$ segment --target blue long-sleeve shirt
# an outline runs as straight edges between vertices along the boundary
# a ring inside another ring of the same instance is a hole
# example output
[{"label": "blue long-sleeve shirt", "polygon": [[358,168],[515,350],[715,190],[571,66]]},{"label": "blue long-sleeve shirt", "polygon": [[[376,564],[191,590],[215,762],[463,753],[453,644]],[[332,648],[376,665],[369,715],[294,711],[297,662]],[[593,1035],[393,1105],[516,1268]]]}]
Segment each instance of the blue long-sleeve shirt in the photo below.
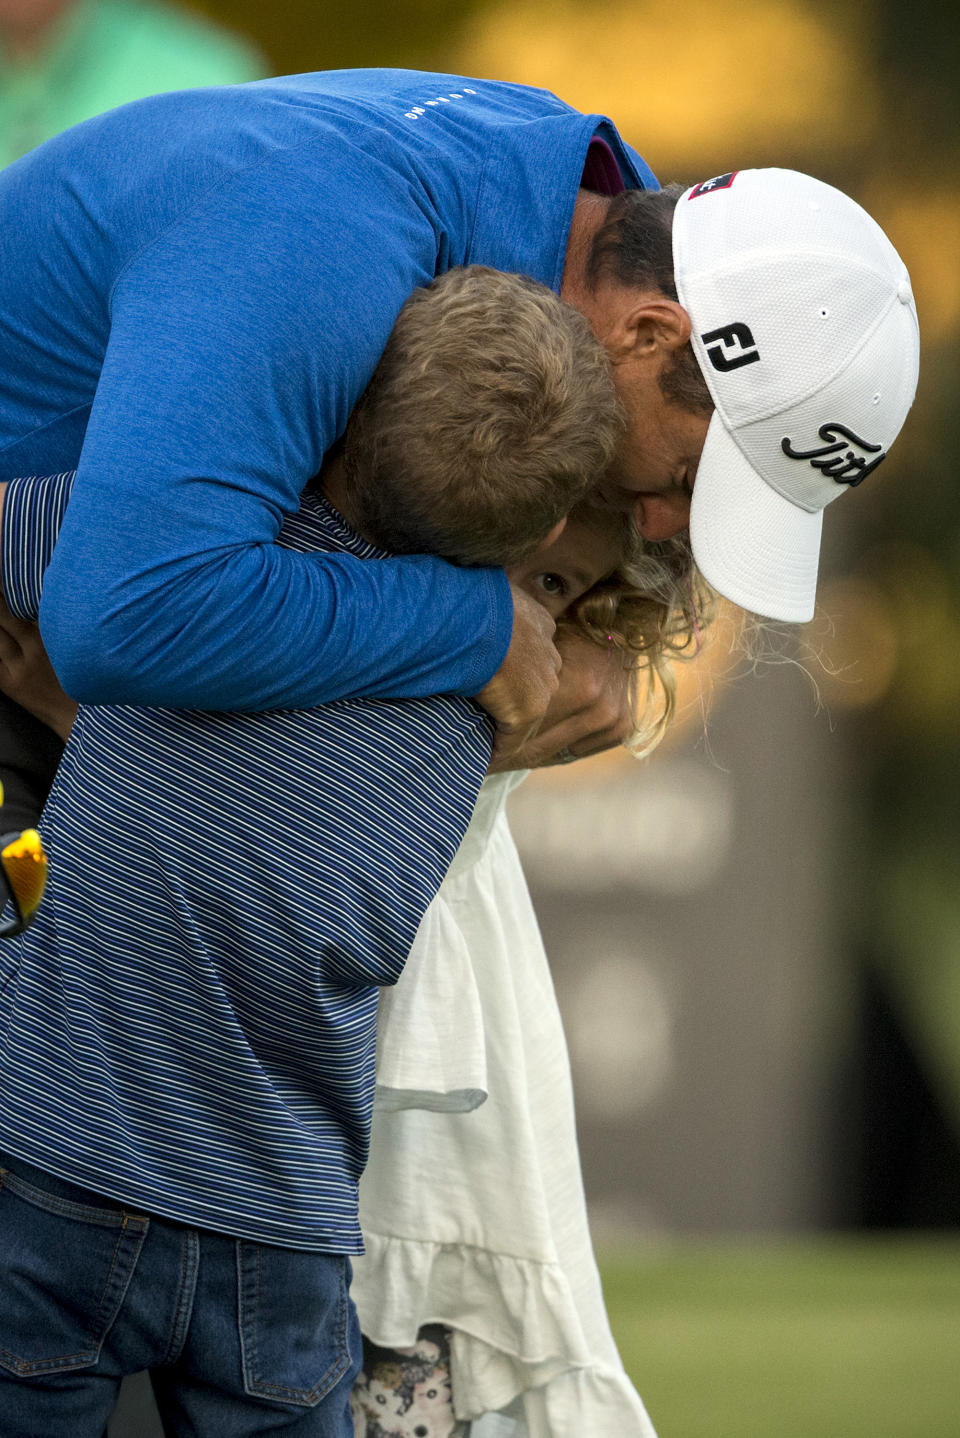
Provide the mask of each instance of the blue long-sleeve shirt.
[{"label": "blue long-sleeve shirt", "polygon": [[513,605],[501,570],[459,570],[433,557],[407,557],[367,566],[350,554],[295,554],[273,543],[366,385],[402,304],[412,290],[454,265],[480,263],[527,274],[558,290],[573,207],[592,136],[606,140],[626,186],[656,186],[652,175],[602,116],[583,116],[546,92],[501,83],[411,72],[360,71],[316,74],[151,98],[94,119],[47,143],[0,175],[0,478],[78,469],[76,489],[46,584],[40,618],[48,649],[67,691],[83,700],[249,709],[314,705],[347,695],[389,697],[476,693],[498,668],[509,644]]}]

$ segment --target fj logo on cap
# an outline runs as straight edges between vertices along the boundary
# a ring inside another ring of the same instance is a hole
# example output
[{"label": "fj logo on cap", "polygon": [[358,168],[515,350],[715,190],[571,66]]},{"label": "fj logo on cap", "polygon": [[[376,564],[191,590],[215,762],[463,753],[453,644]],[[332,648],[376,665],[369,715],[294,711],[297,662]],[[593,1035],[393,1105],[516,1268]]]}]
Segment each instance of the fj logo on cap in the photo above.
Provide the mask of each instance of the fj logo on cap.
[{"label": "fj logo on cap", "polygon": [[[794,450],[788,436],[781,441],[782,452],[791,459],[806,461],[839,483],[856,487],[873,471],[886,456],[880,445],[871,444],[840,423],[834,422],[821,425],[817,433],[824,444],[820,447],[808,450]],[[855,446],[876,458],[871,460],[856,452]]]},{"label": "fj logo on cap", "polygon": [[704,333],[701,338],[713,367],[720,372],[728,372],[760,360],[751,330],[744,323],[734,323],[727,326]]},{"label": "fj logo on cap", "polygon": [[697,185],[692,189],[689,196],[690,200],[700,196],[712,193],[718,190],[730,188],[739,172],[728,172],[728,173],[712,178]]}]

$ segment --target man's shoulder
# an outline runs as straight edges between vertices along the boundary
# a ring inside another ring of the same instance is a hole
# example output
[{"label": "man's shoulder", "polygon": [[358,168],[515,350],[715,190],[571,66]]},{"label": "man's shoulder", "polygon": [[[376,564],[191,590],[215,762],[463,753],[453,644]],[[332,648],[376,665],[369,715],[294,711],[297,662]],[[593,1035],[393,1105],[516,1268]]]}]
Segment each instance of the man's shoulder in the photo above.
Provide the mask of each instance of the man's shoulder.
[{"label": "man's shoulder", "polygon": [[421,101],[427,114],[428,108],[441,110],[458,102],[482,104],[486,100],[494,100],[506,110],[577,113],[574,108],[546,89],[504,80],[481,78],[455,73],[384,67],[370,67],[309,72],[271,77],[256,82],[255,89],[261,93],[272,91],[282,94],[300,93],[350,101],[389,102],[394,99]]}]

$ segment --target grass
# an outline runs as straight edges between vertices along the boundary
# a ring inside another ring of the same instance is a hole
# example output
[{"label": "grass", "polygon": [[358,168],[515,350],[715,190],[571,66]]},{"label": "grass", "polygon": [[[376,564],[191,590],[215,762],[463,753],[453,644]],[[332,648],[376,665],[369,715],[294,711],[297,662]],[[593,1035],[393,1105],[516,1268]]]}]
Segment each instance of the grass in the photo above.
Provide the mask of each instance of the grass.
[{"label": "grass", "polygon": [[627,1368],[642,1395],[661,1438],[957,1438],[960,1433],[960,1239],[836,1238],[781,1244],[685,1244],[673,1249],[619,1255],[601,1264],[611,1321]]}]

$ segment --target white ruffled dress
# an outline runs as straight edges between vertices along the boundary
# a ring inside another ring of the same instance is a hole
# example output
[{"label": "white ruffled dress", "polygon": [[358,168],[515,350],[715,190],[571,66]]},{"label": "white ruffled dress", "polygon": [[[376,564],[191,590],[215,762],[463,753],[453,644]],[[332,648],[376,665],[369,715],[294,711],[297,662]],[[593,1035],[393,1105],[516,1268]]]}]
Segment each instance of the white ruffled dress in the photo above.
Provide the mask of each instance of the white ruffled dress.
[{"label": "white ruffled dress", "polygon": [[504,775],[486,780],[470,827],[437,898],[425,916],[401,980],[381,995],[378,1086],[370,1160],[360,1185],[360,1212],[367,1254],[354,1262],[354,1294],[363,1330],[378,1346],[410,1347],[424,1323],[441,1323],[450,1329],[453,1390],[457,1418],[472,1420],[471,1438],[655,1438],[654,1428],[622,1365],[610,1331],[589,1234],[575,1129],[572,1087],[565,1039],[544,948],[504,810],[507,794],[524,775]]}]

